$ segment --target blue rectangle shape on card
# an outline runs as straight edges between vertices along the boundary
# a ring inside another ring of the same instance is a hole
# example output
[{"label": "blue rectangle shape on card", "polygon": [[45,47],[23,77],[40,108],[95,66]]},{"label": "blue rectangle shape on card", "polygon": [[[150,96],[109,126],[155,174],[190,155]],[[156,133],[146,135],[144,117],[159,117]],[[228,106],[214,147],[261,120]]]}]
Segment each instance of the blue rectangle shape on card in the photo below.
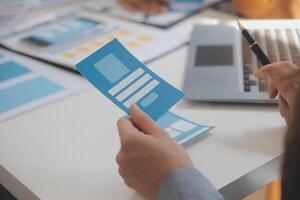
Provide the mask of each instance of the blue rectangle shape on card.
[{"label": "blue rectangle shape on card", "polygon": [[32,79],[19,83],[16,85],[3,89],[0,90],[0,113],[2,113],[24,105],[42,98],[53,94],[63,90],[64,88],[56,83],[50,80],[43,77],[37,77],[33,79]]},{"label": "blue rectangle shape on card", "polygon": [[158,124],[160,128],[164,129],[167,133],[179,143],[184,144],[192,140],[205,134],[215,127],[198,124],[191,121],[183,118],[171,112],[168,112],[164,115],[159,119],[158,119],[156,123]]},{"label": "blue rectangle shape on card", "polygon": [[31,71],[29,69],[14,61],[7,61],[3,63],[0,63],[0,82],[3,81],[23,75]]},{"label": "blue rectangle shape on card", "polygon": [[[137,105],[153,119],[157,120],[164,114],[177,102],[183,97],[183,93],[172,86],[150,70],[127,50],[119,41],[115,39],[76,65],[81,74],[87,78],[95,87],[120,108],[127,113],[129,113],[129,108],[133,103]],[[149,97],[151,93],[156,94]]]},{"label": "blue rectangle shape on card", "polygon": [[82,18],[70,18],[70,19],[54,24],[45,25],[45,28],[30,36],[31,40],[38,41],[50,45],[55,44],[69,38],[73,37],[78,34],[80,34],[85,31],[87,31],[92,28],[99,24],[99,22],[88,19]]},{"label": "blue rectangle shape on card", "polygon": [[[120,62],[118,58],[117,58],[112,54],[110,54],[95,64],[96,69],[107,79],[112,83],[114,83],[119,80],[123,77],[128,73],[131,71],[124,65],[124,64]],[[108,66],[110,67],[107,67]]]}]

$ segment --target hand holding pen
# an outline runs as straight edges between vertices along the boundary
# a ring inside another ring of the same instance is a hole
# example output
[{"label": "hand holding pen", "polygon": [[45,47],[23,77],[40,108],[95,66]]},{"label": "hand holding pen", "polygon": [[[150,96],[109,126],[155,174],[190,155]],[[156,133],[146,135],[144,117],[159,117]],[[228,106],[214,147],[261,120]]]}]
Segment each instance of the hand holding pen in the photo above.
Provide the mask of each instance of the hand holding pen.
[{"label": "hand holding pen", "polygon": [[134,11],[142,11],[148,14],[153,13],[160,13],[165,11],[165,6],[169,4],[170,2],[170,0],[119,0],[121,5],[129,10]]},{"label": "hand holding pen", "polygon": [[281,115],[287,120],[285,121],[290,121],[291,117],[291,111],[294,107],[294,103],[296,96],[298,88],[299,90],[300,80],[300,69],[299,67],[288,62],[285,62],[272,64],[259,45],[253,38],[247,30],[238,22],[238,25],[244,37],[247,41],[252,51],[256,56],[259,61],[263,66],[254,72],[254,75],[258,78],[265,78],[270,77],[271,79],[269,85],[269,95],[271,99],[275,99],[279,93],[279,108]]},{"label": "hand holding pen", "polygon": [[288,123],[292,118],[293,108],[295,108],[295,101],[297,92],[300,88],[300,68],[297,66],[288,62],[282,62],[280,63],[276,63],[267,65],[255,71],[254,74],[257,78],[271,77],[271,80],[269,84],[269,95],[271,99],[276,98],[279,93],[279,109],[281,114],[286,120]]}]

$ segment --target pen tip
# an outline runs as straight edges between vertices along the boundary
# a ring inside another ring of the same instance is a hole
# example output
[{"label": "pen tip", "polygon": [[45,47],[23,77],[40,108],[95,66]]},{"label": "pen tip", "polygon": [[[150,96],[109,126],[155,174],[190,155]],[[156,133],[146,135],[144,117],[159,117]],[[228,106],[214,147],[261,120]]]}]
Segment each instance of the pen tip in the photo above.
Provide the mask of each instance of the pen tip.
[{"label": "pen tip", "polygon": [[245,29],[242,25],[238,19],[237,23],[239,27],[239,28],[241,31],[245,30]]}]

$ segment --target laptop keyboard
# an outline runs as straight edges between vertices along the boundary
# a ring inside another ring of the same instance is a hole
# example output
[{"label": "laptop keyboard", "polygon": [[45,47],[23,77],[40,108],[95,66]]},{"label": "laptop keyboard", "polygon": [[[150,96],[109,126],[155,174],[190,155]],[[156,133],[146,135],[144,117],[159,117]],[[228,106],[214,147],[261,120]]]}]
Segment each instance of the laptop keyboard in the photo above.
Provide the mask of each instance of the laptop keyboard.
[{"label": "laptop keyboard", "polygon": [[[249,30],[249,31],[260,45],[269,58],[272,63],[283,61],[289,61],[299,66],[300,68],[300,29],[260,29],[258,30]],[[252,52],[249,47],[249,45],[245,39],[243,39],[243,43],[244,71],[243,69],[244,77],[244,92],[266,92],[268,89],[268,79],[261,79],[257,80],[254,76],[253,71],[262,66],[261,65]]]}]

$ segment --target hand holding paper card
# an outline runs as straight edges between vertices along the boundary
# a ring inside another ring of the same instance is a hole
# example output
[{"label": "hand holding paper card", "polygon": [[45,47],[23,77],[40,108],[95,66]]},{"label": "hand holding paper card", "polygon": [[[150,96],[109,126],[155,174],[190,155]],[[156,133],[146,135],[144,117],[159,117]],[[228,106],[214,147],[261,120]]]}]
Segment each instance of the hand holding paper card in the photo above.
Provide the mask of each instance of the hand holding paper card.
[{"label": "hand holding paper card", "polygon": [[182,98],[183,93],[179,91],[163,80],[151,71],[143,64],[132,55],[122,46],[118,40],[114,40],[76,65],[78,69],[94,86],[119,107],[127,113],[129,113],[129,108],[133,102],[141,109],[153,118],[162,129],[163,129],[180,144],[184,144],[198,137],[203,135],[213,128],[212,126],[201,125],[190,121],[170,112],[167,112],[176,102]]},{"label": "hand holding paper card", "polygon": [[136,104],[142,110],[148,114],[152,119],[157,120],[163,115],[177,102],[183,97],[183,93],[172,86],[150,70],[142,63],[133,56],[119,41],[115,39],[76,65],[77,69],[100,91],[115,104],[127,113],[129,113],[129,108],[132,104]]}]

